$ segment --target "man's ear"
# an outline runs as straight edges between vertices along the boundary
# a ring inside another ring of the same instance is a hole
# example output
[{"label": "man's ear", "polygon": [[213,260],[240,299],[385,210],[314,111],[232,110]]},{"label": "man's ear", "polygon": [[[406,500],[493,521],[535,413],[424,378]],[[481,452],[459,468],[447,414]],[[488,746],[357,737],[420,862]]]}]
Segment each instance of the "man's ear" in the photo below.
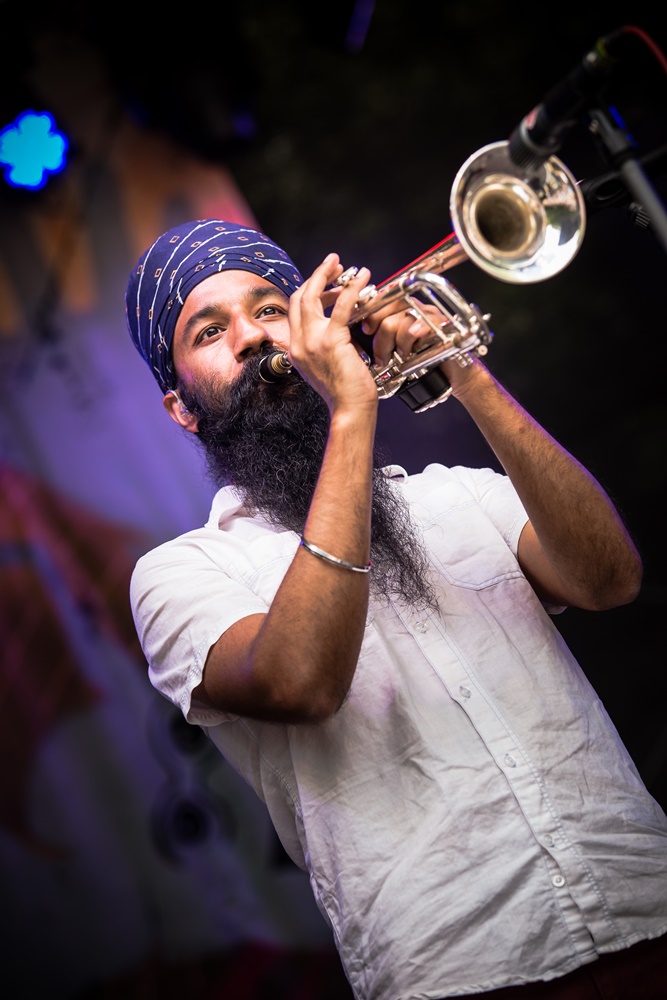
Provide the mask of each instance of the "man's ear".
[{"label": "man's ear", "polygon": [[189,432],[196,433],[198,429],[198,422],[196,417],[185,407],[176,390],[168,390],[163,399],[163,406],[172,419],[183,428]]}]

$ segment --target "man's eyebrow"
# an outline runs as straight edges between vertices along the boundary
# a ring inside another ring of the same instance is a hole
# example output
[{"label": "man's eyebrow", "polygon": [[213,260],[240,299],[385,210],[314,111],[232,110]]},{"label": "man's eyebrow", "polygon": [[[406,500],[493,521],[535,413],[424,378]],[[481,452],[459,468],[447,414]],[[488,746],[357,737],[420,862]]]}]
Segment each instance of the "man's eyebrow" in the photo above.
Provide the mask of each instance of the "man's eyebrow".
[{"label": "man's eyebrow", "polygon": [[203,307],[195,313],[190,316],[183,329],[183,339],[189,339],[192,332],[199,324],[202,320],[211,319],[215,317],[219,317],[222,311],[222,307],[215,304],[210,304]]},{"label": "man's eyebrow", "polygon": [[[201,308],[188,319],[183,329],[183,338],[188,340],[194,329],[199,326],[201,321],[218,318],[222,316],[226,316],[228,311],[226,306],[222,304],[211,302]],[[287,304],[289,297],[276,286],[270,288],[263,286],[253,286],[245,293],[245,299],[250,307],[276,295]]]}]

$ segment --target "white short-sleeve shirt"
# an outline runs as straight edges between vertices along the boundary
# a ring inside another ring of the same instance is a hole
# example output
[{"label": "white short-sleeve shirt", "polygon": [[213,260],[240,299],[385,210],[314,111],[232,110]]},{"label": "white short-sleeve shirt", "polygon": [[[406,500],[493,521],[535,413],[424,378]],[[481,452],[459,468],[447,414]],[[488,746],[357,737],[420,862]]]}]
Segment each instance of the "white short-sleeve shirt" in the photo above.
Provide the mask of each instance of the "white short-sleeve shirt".
[{"label": "white short-sleeve shirt", "polygon": [[216,494],[208,524],[154,549],[139,560],[131,584],[132,609],[153,685],[207,734],[266,804],[287,853],[309,874],[316,901],[331,926],[347,976],[358,1000],[422,1000],[483,991],[561,975],[599,956],[667,931],[667,817],[645,788],[606,711],[518,566],[516,550],[527,516],[508,478],[493,471],[431,465],[413,477],[391,470],[423,534],[431,560],[441,613],[415,612],[401,604],[371,603],[358,665],[344,704],[334,716],[317,726],[267,723],[213,711],[192,701],[211,646],[230,625],[248,615],[267,611],[298,546],[299,537],[248,514],[231,488]]}]

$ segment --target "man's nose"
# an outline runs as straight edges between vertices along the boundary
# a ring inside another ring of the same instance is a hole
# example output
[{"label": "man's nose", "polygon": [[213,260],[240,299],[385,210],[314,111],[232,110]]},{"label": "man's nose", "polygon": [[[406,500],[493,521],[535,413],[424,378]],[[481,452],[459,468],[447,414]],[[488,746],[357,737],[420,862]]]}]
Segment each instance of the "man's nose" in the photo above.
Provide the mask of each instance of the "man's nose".
[{"label": "man's nose", "polygon": [[240,317],[235,324],[235,353],[237,360],[244,360],[260,352],[263,346],[273,342],[260,322],[246,317]]}]

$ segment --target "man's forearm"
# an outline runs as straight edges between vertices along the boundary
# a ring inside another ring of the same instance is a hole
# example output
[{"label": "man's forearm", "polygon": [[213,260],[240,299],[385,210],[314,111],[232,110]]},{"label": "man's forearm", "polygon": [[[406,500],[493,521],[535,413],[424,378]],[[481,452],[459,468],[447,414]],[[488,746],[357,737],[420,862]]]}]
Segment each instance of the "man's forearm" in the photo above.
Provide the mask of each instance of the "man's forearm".
[{"label": "man's forearm", "polygon": [[566,603],[589,608],[609,607],[634,599],[641,580],[641,561],[620,516],[606,493],[592,475],[540,426],[480,364],[457,391],[457,397],[476,423],[512,481],[527,511],[541,551],[525,546],[529,570],[551,595]]},{"label": "man's forearm", "polygon": [[[279,589],[249,654],[255,685],[261,686],[276,711],[303,720],[324,718],[341,706],[354,674],[365,626],[369,589],[369,575],[336,566],[300,547]],[[360,566],[369,562],[372,485],[372,461],[375,420],[366,416],[334,415],[318,482],[304,530],[305,539],[338,558]]]}]

